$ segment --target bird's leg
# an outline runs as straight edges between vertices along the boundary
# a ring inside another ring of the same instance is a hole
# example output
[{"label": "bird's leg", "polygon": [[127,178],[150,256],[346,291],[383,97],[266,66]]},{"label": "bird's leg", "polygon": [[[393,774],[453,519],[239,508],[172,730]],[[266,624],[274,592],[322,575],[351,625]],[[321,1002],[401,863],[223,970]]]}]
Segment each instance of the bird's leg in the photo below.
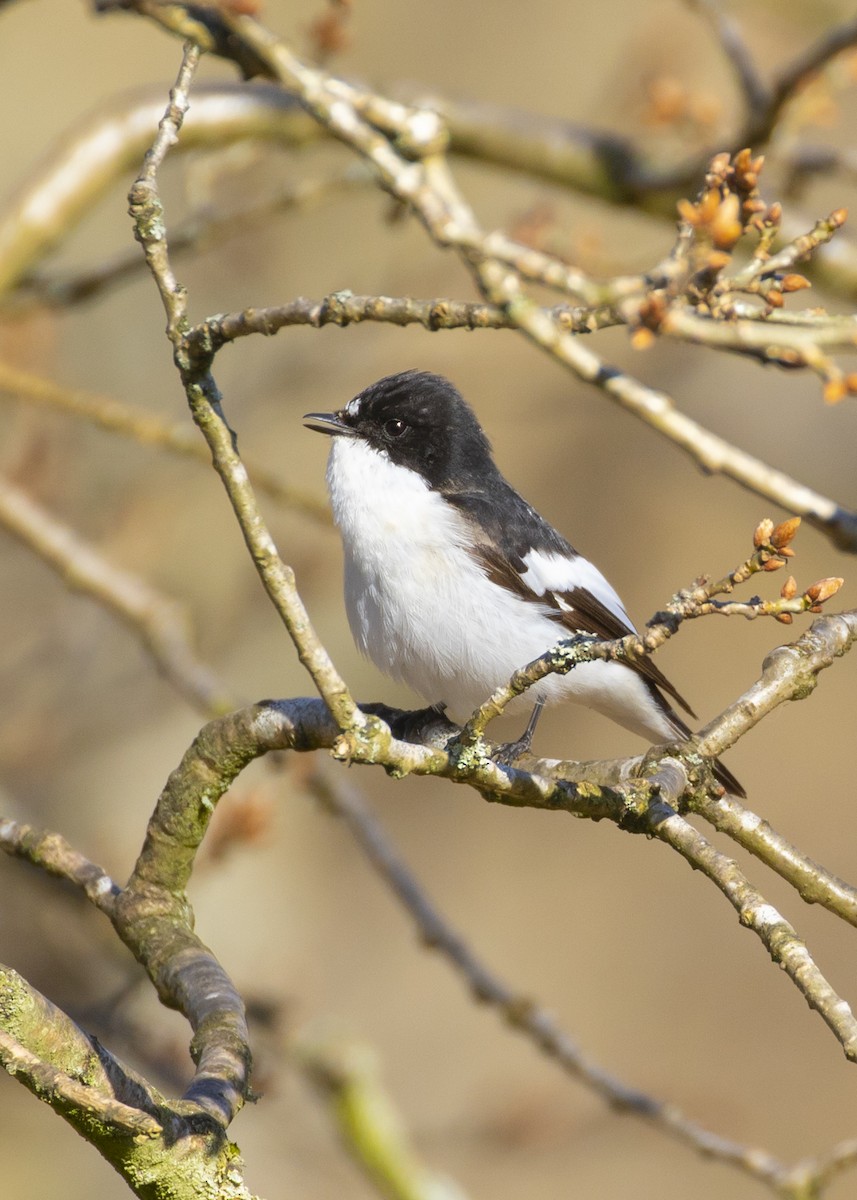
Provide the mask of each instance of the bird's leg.
[{"label": "bird's leg", "polygon": [[545,702],[541,697],[535,703],[526,728],[521,738],[514,742],[501,745],[496,751],[494,755],[495,760],[507,765],[512,765],[517,759],[530,752],[532,739]]}]

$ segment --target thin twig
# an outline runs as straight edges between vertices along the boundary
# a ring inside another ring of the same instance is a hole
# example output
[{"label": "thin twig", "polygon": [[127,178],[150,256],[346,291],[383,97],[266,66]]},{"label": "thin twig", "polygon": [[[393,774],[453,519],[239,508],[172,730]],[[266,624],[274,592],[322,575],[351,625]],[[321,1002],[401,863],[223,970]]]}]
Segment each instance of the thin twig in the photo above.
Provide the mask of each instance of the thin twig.
[{"label": "thin twig", "polygon": [[376,1056],[371,1046],[354,1038],[304,1033],[292,1042],[292,1055],[330,1112],[345,1148],[385,1200],[467,1200],[459,1184],[429,1168],[421,1158],[412,1143],[399,1110],[381,1078]]},{"label": "thin twig", "polygon": [[820,672],[852,648],[857,640],[857,610],[818,617],[806,632],[792,644],[775,648],[766,657],[760,679],[737,701],[708,723],[697,736],[699,751],[705,755],[718,756],[735,743],[736,739],[744,734],[777,707],[789,701],[805,698],[814,690]]},{"label": "thin twig", "polygon": [[0,848],[9,855],[26,860],[53,876],[63,879],[82,890],[92,904],[109,917],[112,913],[114,900],[121,889],[103,869],[80,853],[60,834],[35,828],[8,818],[0,818]]},{"label": "thin twig", "polygon": [[690,808],[704,817],[717,830],[726,834],[787,880],[806,902],[820,904],[851,924],[857,926],[857,888],[833,875],[772,828],[768,822],[744,806],[733,796],[725,795],[721,797],[692,798]]},{"label": "thin twig", "polygon": [[[36,405],[42,405],[80,417],[104,430],[125,436],[144,446],[154,446],[186,458],[191,458],[210,468],[210,453],[191,426],[171,424],[154,416],[149,412],[101,395],[78,389],[70,389],[0,361],[0,392]],[[311,495],[282,481],[278,476],[258,464],[249,464],[245,461],[253,485],[276,501],[328,527],[331,522],[328,505]]]},{"label": "thin twig", "polygon": [[765,109],[770,99],[770,92],[760,75],[739,25],[722,7],[719,0],[689,0],[689,5],[707,19],[721,44],[726,60],[735,73],[747,111],[754,112]]},{"label": "thin twig", "polygon": [[178,79],[170,95],[170,103],[159,125],[159,133],[129,194],[129,205],[136,237],[142,246],[167,315],[167,328],[194,420],[208,443],[214,466],[223,483],[257,571],[296,648],[301,661],[343,729],[348,729],[359,740],[367,723],[313,627],[296,587],[293,571],[283,561],[259,509],[247,471],[237,451],[234,436],[223,415],[220,395],[209,369],[211,355],[193,361],[187,343],[187,294],[174,277],[167,242],[164,213],[157,182],[157,170],[167,151],[177,139],[189,103],[188,92],[200,52],[195,43],[186,43]]},{"label": "thin twig", "polygon": [[816,965],[806,945],[795,930],[746,878],[733,860],[715,849],[690,823],[666,806],[653,805],[647,819],[653,834],[677,850],[691,866],[703,872],[723,893],[738,913],[741,924],[753,931],[767,948],[773,961],[782,967],[812,1007],[816,1010],[837,1038],[850,1061],[857,1061],[857,1020],[847,1002],[836,993]]},{"label": "thin twig", "polygon": [[0,479],[0,525],[36,554],[62,578],[66,585],[89,596],[124,622],[138,638],[162,674],[192,705],[209,715],[228,711],[236,701],[222,683],[196,655],[190,644],[187,616],[181,605],[156,590],[142,578],[111,563],[79,534],[62,523],[9,481]]},{"label": "thin twig", "polygon": [[[368,175],[352,168],[302,180],[282,188],[264,200],[236,206],[231,209],[205,207],[172,226],[170,237],[171,254],[175,257],[222,247],[231,237],[244,236],[252,229],[270,225],[272,217],[285,213],[311,211],[326,200],[339,199],[367,186]],[[124,247],[99,264],[64,273],[34,271],[23,278],[3,306],[16,315],[32,306],[64,308],[89,300],[138,274],[146,266],[135,247]],[[202,107],[212,99],[203,92]],[[193,108],[196,113],[197,91]]]},{"label": "thin twig", "polygon": [[[320,301],[298,298],[277,306],[249,309],[239,312],[208,318],[188,333],[189,342],[213,351],[234,340],[254,334],[272,335],[283,328],[298,325],[320,328],[330,325],[342,327],[369,321],[404,327],[417,324],[430,331],[458,329],[509,329],[515,327],[508,314],[496,305],[440,298],[422,300],[409,297],[359,296],[346,290],[330,294]],[[588,333],[620,323],[617,315],[606,307],[598,309],[560,305],[551,310],[560,327],[579,333]]]},{"label": "thin twig", "polygon": [[578,1080],[618,1111],[641,1117],[697,1152],[737,1166],[770,1184],[785,1174],[786,1166],[767,1152],[723,1138],[685,1116],[676,1106],[664,1103],[620,1081],[588,1058],[547,1012],[532,999],[501,981],[471,950],[430,901],[355,788],[341,774],[315,772],[309,786],[330,812],[342,819],[370,863],[414,919],[422,943],[445,958],[479,1002],[490,1005],[515,1030],[529,1039],[564,1071]]}]

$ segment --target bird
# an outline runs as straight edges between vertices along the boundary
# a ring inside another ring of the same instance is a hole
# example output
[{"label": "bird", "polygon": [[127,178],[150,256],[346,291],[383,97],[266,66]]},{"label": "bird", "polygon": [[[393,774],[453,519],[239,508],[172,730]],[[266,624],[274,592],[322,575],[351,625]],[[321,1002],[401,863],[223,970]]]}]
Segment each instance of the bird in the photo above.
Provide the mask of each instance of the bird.
[{"label": "bird", "polygon": [[[403,683],[461,724],[518,669],[566,639],[582,633],[612,640],[636,632],[621,598],[597,567],[581,554],[510,485],[495,464],[490,443],[471,407],[451,381],[430,371],[410,370],[383,377],[360,392],[338,411],[305,414],[305,426],[332,437],[326,476],[333,516],[343,542],[345,607],[355,644],[383,673]],[[648,656],[634,662],[596,661],[580,663],[566,675],[550,674],[525,693],[535,708],[521,746],[525,749],[543,704],[567,700],[587,706],[655,745],[691,735],[670,701],[695,716],[685,700]],[[719,760],[715,765],[715,777],[733,795],[745,792]]]}]

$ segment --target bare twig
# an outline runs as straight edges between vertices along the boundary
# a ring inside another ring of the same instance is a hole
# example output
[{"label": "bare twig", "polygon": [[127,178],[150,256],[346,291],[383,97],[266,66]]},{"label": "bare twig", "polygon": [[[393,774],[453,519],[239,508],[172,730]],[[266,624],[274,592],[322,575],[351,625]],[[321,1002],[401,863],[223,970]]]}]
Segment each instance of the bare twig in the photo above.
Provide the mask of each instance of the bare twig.
[{"label": "bare twig", "polygon": [[[136,166],[151,142],[151,131],[163,114],[163,90],[146,89],[117,99],[106,116],[103,109],[89,115],[78,129],[71,131],[0,212],[0,296],[6,296],[87,213],[110,185]],[[255,138],[298,144],[320,137],[318,127],[280,87],[258,84],[211,84],[195,93],[194,111],[184,130],[180,146],[181,151]]]},{"label": "bare twig", "polygon": [[162,595],[143,579],[110,563],[78,534],[63,524],[10,482],[0,479],[0,525],[35,553],[60,576],[68,586],[89,596],[122,620],[139,639],[165,678],[193,705],[209,715],[226,711],[234,705],[234,699],[191,648],[186,614],[178,603]]},{"label": "bare twig", "polygon": [[735,73],[747,112],[754,112],[763,108],[769,103],[769,90],[760,76],[749,48],[743,37],[739,24],[723,10],[719,0],[688,0],[690,7],[702,14],[710,23],[716,34],[728,63]]},{"label": "bare twig", "polygon": [[795,613],[820,612],[823,602],[837,593],[844,581],[840,578],[818,581],[800,594],[792,577],[777,600],[765,601],[758,597],[746,602],[722,599],[760,572],[768,573],[781,567],[795,555],[790,545],[801,521],[798,517],[775,527],[769,519],[759,523],[754,532],[754,551],[741,564],[721,578],[702,577],[689,587],[680,591],[648,622],[645,635],[633,633],[614,640],[603,640],[594,635],[583,634],[560,640],[542,655],[516,671],[508,682],[499,686],[468,720],[459,739],[462,744],[475,744],[481,739],[490,721],[501,715],[512,701],[551,674],[567,674],[583,663],[596,660],[634,662],[655,651],[677,632],[683,622],[715,614],[755,619],[766,615],[789,625]]},{"label": "bare twig", "polygon": [[817,1011],[836,1037],[850,1061],[857,1061],[857,1022],[848,1003],[836,993],[818,969],[805,944],[795,930],[746,878],[733,860],[716,850],[689,822],[664,805],[662,813],[655,804],[649,811],[647,820],[652,832],[679,852],[691,866],[703,872],[723,893],[738,913],[741,924],[755,932],[768,950],[773,961],[782,967],[813,1008]]},{"label": "bare twig", "polygon": [[771,711],[785,702],[806,697],[816,686],[819,673],[851,648],[857,640],[857,609],[818,618],[795,643],[772,650],[765,660],[761,677],[736,703],[729,706],[698,734],[698,745],[701,753],[719,755]]},{"label": "bare twig", "polygon": [[0,847],[5,853],[28,861],[51,875],[65,880],[82,890],[93,905],[108,916],[112,913],[114,900],[120,889],[104,870],[81,854],[60,834],[36,829],[8,818],[0,818]]},{"label": "bare twig", "polygon": [[283,562],[259,509],[245,467],[236,449],[234,437],[222,413],[219,392],[209,370],[210,356],[193,362],[184,337],[188,327],[186,294],[173,275],[167,244],[163,209],[157,183],[157,170],[170,145],[175,141],[189,104],[188,92],[200,51],[194,43],[186,43],[180,72],[156,140],[128,197],[137,240],[141,243],[167,314],[167,331],[182,378],[193,418],[208,443],[214,466],[220,476],[234,510],[246,544],[263,583],[297,649],[299,657],[338,721],[359,739],[367,723],[314,630],[296,588],[293,571]]},{"label": "bare twig", "polygon": [[[830,535],[842,549],[857,548],[857,517],[840,505],[712,434],[679,412],[669,398],[624,377],[587,351],[576,365],[583,379],[613,381],[604,391],[684,449],[707,471],[723,473],[750,489],[806,517]],[[78,194],[84,179],[93,187],[107,170],[116,170],[116,162],[102,162],[98,157],[108,146],[123,157],[136,152],[144,109],[139,105],[116,119],[111,138],[90,122],[85,134],[53,172],[29,187],[0,228],[12,239],[4,251],[4,238],[0,235],[0,269],[6,261],[29,268],[53,237],[59,236],[91,200],[91,193]],[[201,89],[183,146],[203,143],[215,136],[222,140],[259,133],[265,136],[305,139],[313,136],[306,114],[296,111],[293,101],[274,88],[256,85],[244,95],[239,88]],[[511,262],[524,277],[534,277],[579,296],[588,305],[602,305],[613,284],[606,289],[547,255],[514,244],[496,232],[470,241],[458,230],[459,245]],[[337,100],[351,102],[386,130],[412,120],[412,110],[389,104],[338,83]],[[715,324],[690,326],[676,319],[674,335],[719,344],[726,340],[739,350],[743,340],[754,341],[752,333],[731,334]],[[29,220],[37,214],[42,223],[30,239]],[[847,248],[842,245],[834,254],[840,262]],[[848,37],[847,32],[833,39],[837,44]],[[830,335],[836,341],[842,329]],[[814,338],[825,337],[816,329]]]},{"label": "bare twig", "polygon": [[[171,229],[170,246],[173,257],[220,247],[229,239],[270,223],[272,217],[283,213],[311,211],[325,201],[349,195],[356,189],[365,189],[369,179],[365,172],[352,166],[348,169],[302,180],[285,187],[263,200],[236,206],[231,209],[207,207],[176,223]],[[30,272],[5,301],[4,307],[16,314],[35,305],[63,308],[86,301],[138,274],[145,264],[135,247],[124,247],[98,264],[62,274],[53,272]],[[200,89],[195,95],[194,114],[198,95],[202,92],[202,105],[212,102],[207,89]]]},{"label": "bare twig", "polygon": [[[107,431],[120,434],[146,446],[154,446],[197,461],[210,467],[210,453],[190,426],[168,423],[145,411],[108,397],[65,387],[0,361],[0,392],[37,405],[42,405],[80,417]],[[246,464],[251,481],[255,487],[280,503],[324,525],[330,525],[329,508],[324,502],[284,482],[275,474],[256,464]]]},{"label": "bare twig", "polygon": [[[269,336],[286,327],[302,325],[320,328],[329,325],[343,327],[368,321],[385,323],[402,327],[417,324],[430,331],[457,329],[507,329],[515,327],[508,315],[496,305],[443,299],[422,300],[409,297],[357,296],[347,290],[328,295],[321,302],[298,298],[276,307],[253,309],[209,318],[192,329],[188,336],[189,344],[213,351],[236,339],[254,334]],[[580,333],[587,333],[616,324],[619,318],[605,306],[599,309],[560,305],[551,310],[560,327]]]},{"label": "bare twig", "polygon": [[[833,58],[844,50],[857,44],[857,17],[834,27],[806,49],[799,53],[794,60],[778,73],[772,89],[770,106],[760,121],[758,133],[762,136],[744,138],[744,142],[757,143],[773,132],[783,107],[812,75],[816,74]],[[750,134],[755,132],[751,127]]]},{"label": "bare twig", "polygon": [[303,1034],[293,1044],[293,1054],[331,1113],[345,1148],[386,1200],[465,1200],[465,1193],[458,1183],[433,1171],[421,1160],[408,1135],[398,1108],[382,1081],[376,1057],[371,1046],[352,1038],[345,1039],[321,1033]]},{"label": "bare twig", "polygon": [[[550,312],[531,302],[523,291],[519,276],[525,260],[518,255],[511,272],[506,265],[511,247],[484,233],[452,180],[444,160],[430,148],[425,161],[406,160],[373,128],[362,124],[356,112],[348,120],[337,88],[326,91],[328,76],[304,64],[251,18],[237,18],[234,23],[236,31],[281,80],[299,93],[316,118],[367,160],[376,171],[382,184],[413,209],[440,244],[456,246],[473,271],[486,297],[507,312],[517,327],[537,345],[584,380],[602,388],[606,394],[688,452],[705,470],[722,472],[748,488],[804,516],[830,535],[840,547],[857,551],[857,516],[715,435],[675,409],[672,399],[610,366],[557,323]],[[414,114],[399,115],[401,135],[415,140],[411,132]]]},{"label": "bare twig", "polygon": [[836,877],[806,855],[771,827],[769,823],[745,807],[733,796],[725,795],[720,797],[693,797],[690,802],[691,809],[704,817],[719,831],[725,833],[764,862],[789,882],[807,903],[819,903],[853,925],[857,925],[857,888]]},{"label": "bare twig", "polygon": [[412,916],[424,946],[441,954],[468,986],[475,999],[494,1008],[513,1030],[522,1033],[568,1074],[590,1088],[614,1109],[642,1118],[697,1152],[739,1167],[769,1184],[786,1174],[786,1167],[767,1152],[723,1138],[686,1117],[680,1110],[627,1085],[593,1062],[557,1024],[550,1014],[527,995],[517,992],[501,980],[473,953],[428,898],[353,785],[339,775],[315,773],[309,784],[326,808],[344,821],[368,860]]}]

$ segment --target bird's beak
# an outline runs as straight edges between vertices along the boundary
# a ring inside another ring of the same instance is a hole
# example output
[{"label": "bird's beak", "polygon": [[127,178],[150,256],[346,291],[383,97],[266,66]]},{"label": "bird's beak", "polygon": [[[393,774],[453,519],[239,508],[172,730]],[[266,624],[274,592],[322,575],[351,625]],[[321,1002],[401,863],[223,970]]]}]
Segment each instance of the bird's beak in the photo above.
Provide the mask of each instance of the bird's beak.
[{"label": "bird's beak", "polygon": [[353,436],[353,429],[343,421],[341,413],[310,413],[304,415],[303,420],[306,427],[312,430],[333,436],[340,435]]}]

